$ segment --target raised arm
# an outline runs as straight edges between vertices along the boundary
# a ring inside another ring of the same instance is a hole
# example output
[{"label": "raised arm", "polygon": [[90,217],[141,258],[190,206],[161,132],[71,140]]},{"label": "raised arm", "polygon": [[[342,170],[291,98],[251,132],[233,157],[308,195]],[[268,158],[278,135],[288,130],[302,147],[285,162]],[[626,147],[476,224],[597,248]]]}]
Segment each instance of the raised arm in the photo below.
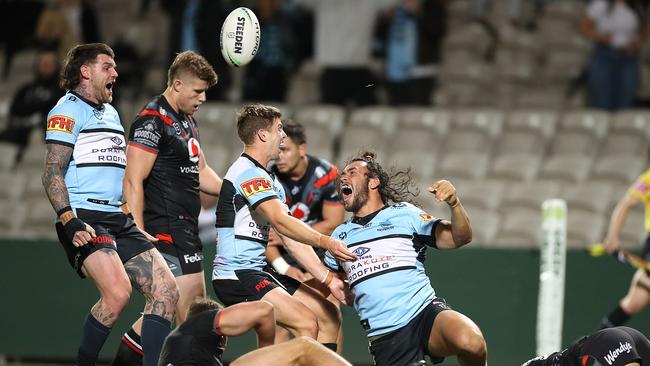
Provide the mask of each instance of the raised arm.
[{"label": "raised arm", "polygon": [[441,180],[429,187],[428,191],[432,193],[437,201],[443,201],[447,203],[451,211],[451,217],[450,221],[444,220],[440,221],[436,226],[435,230],[436,244],[439,249],[451,249],[460,247],[472,241],[472,231],[468,215],[461,203],[455,188],[448,180]]},{"label": "raised arm", "polygon": [[620,232],[621,232],[627,217],[630,210],[632,208],[642,201],[633,196],[628,192],[619,200],[611,216],[607,233],[604,243],[606,250],[611,253],[620,247]]}]

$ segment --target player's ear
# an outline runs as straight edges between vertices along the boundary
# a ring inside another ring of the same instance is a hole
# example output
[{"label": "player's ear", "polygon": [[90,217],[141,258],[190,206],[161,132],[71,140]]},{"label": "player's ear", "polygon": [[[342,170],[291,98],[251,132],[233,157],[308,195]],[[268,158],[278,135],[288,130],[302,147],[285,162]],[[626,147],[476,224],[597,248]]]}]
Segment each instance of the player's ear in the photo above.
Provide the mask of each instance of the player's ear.
[{"label": "player's ear", "polygon": [[378,189],[380,185],[380,181],[379,178],[369,178],[368,187],[373,190],[374,190]]},{"label": "player's ear", "polygon": [[183,81],[179,79],[174,79],[172,83],[172,89],[176,92],[180,92],[180,90],[183,84]]},{"label": "player's ear", "polygon": [[299,152],[301,157],[305,157],[307,155],[307,151],[306,144],[300,144],[299,147]]},{"label": "player's ear", "polygon": [[263,142],[267,141],[268,137],[268,131],[264,129],[260,129],[257,131],[257,135],[259,139]]},{"label": "player's ear", "polygon": [[90,79],[90,66],[85,64],[82,64],[80,68],[80,74],[83,80],[84,79]]}]

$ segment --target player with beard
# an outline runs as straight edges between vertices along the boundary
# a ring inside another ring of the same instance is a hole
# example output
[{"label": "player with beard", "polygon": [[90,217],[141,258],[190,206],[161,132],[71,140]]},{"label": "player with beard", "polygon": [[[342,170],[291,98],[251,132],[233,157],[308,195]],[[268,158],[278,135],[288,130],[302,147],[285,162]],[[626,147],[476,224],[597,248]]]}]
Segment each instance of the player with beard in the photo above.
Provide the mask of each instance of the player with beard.
[{"label": "player with beard", "polygon": [[59,219],[56,225],[58,237],[66,252],[69,262],[81,277],[89,277],[100,292],[100,299],[92,308],[84,324],[82,338],[77,357],[77,366],[94,365],[111,328],[128,302],[133,286],[144,295],[145,301],[142,344],[148,355],[143,361],[146,366],[156,366],[163,341],[169,331],[178,296],[178,291],[172,274],[162,257],[130,218],[120,208],[123,202],[122,183],[126,161],[124,131],[117,112],[110,104],[117,75],[113,49],[102,43],[76,45],[69,51],[61,75],[61,85],[67,92],[48,115],[46,131],[47,152],[42,180],[48,197]]},{"label": "player with beard", "polygon": [[374,152],[365,152],[350,160],[340,175],[337,185],[345,210],[353,213],[353,218],[336,228],[331,235],[340,239],[358,256],[358,260],[340,263],[327,252],[324,261],[331,270],[344,272],[349,284],[352,301],[369,339],[369,349],[377,366],[411,365],[424,360],[426,354],[436,362],[441,362],[443,357],[456,355],[461,366],[485,366],[487,350],[481,331],[471,319],[453,310],[435,293],[425,272],[424,264],[427,247],[442,249],[454,249],[469,243],[473,236],[468,216],[461,203],[455,188],[449,181],[441,180],[427,188],[436,200],[448,204],[451,214],[451,221],[434,218],[410,203],[412,182],[409,171],[386,172],[377,161]]},{"label": "player with beard", "polygon": [[562,351],[553,353],[547,356],[536,357],[526,362],[521,366],[638,366],[645,365],[645,361],[650,360],[650,342],[640,331],[627,327],[615,327],[600,330],[589,336],[584,337],[568,348]]},{"label": "player with beard", "polygon": [[[336,308],[315,290],[296,281],[288,286],[263,269],[267,263],[264,254],[271,226],[278,232],[292,254],[308,271],[341,300],[345,300],[343,282],[324,267],[310,246],[323,248],[342,261],[352,260],[357,258],[349,252],[342,242],[316,231],[300,220],[290,215],[285,204],[285,193],[281,185],[266,168],[270,160],[277,159],[285,135],[279,110],[273,107],[255,104],[244,106],[237,114],[237,133],[244,146],[243,154],[233,163],[226,173],[216,210],[217,245],[212,276],[215,293],[224,304],[229,305],[255,300],[266,300],[275,306],[276,321],[297,336],[308,336],[315,339],[325,330],[319,328],[323,319],[332,317],[336,312]],[[338,324],[332,332],[337,335]]]},{"label": "player with beard", "polygon": [[[216,84],[218,76],[205,58],[193,51],[186,51],[177,55],[169,70],[166,90],[147,104],[138,115],[130,130],[127,152],[128,163],[124,179],[124,194],[136,224],[155,237],[154,244],[163,256],[176,279],[180,295],[176,310],[176,322],[180,325],[185,319],[189,306],[196,297],[205,297],[206,293],[202,259],[202,246],[198,234],[198,217],[200,210],[199,191],[217,197],[221,188],[221,179],[208,164],[201,148],[198,125],[193,116],[205,99],[208,88]],[[140,342],[142,317],[124,335],[112,365],[117,366],[128,365],[133,366],[140,365],[143,351]]]},{"label": "player with beard", "polygon": [[[332,230],[344,221],[344,211],[336,191],[335,182],[338,172],[335,166],[324,160],[307,154],[307,143],[305,129],[301,124],[288,120],[283,120],[283,128],[287,136],[284,141],[278,158],[271,167],[271,171],[277,176],[287,196],[286,202],[293,216],[300,219],[308,224],[314,229],[326,235],[331,234]],[[277,276],[282,282],[286,277],[288,287],[292,281],[287,278],[292,278],[318,289],[323,286],[309,274],[305,272],[298,262],[284,248],[280,239],[275,232],[271,230],[265,255],[272,268],[266,268],[271,272],[277,272]],[[337,351],[341,353],[342,345],[341,330],[339,325],[337,341],[336,334],[322,334],[322,343],[337,343]],[[279,326],[275,341],[288,339],[288,332]],[[335,319],[323,319],[328,322],[341,323],[341,314],[339,310]],[[330,295],[327,299],[338,308],[340,303],[335,297]],[[324,254],[323,249],[315,249],[318,256],[322,259]],[[334,324],[326,324],[323,328],[334,329]]]}]

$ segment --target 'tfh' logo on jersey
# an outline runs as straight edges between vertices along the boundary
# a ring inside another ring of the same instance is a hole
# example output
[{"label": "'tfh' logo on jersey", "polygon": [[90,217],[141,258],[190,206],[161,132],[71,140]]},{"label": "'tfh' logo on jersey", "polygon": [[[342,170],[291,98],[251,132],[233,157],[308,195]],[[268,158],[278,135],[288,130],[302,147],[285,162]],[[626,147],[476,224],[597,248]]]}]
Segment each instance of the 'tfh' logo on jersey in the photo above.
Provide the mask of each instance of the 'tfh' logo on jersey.
[{"label": "'tfh' logo on jersey", "polygon": [[421,217],[423,221],[427,222],[431,220],[432,218],[432,216],[428,214],[420,214],[419,216]]},{"label": "'tfh' logo on jersey", "polygon": [[54,115],[49,118],[47,122],[47,131],[58,132],[62,132],[71,134],[74,128],[75,123],[75,119],[71,117],[63,115]]},{"label": "'tfh' logo on jersey", "polygon": [[632,348],[631,344],[627,341],[624,345],[622,342],[618,342],[620,346],[615,349],[609,351],[604,357],[606,362],[610,365],[612,365],[619,355],[625,353],[629,353]]},{"label": "'tfh' logo on jersey", "polygon": [[254,194],[265,191],[271,190],[272,186],[271,182],[267,179],[263,178],[254,178],[244,182],[240,185],[246,197],[249,197]]},{"label": "'tfh' logo on jersey", "polygon": [[190,138],[188,141],[188,146],[189,160],[194,163],[197,163],[199,160],[200,150],[199,141],[194,138]]}]

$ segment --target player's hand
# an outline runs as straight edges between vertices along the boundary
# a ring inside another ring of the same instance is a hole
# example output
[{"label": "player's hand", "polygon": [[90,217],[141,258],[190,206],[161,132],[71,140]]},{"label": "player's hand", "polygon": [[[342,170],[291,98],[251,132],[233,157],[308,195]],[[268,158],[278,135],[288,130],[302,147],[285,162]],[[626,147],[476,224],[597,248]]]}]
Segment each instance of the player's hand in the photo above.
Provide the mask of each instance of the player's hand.
[{"label": "player's hand", "polygon": [[353,296],[351,296],[351,292],[348,285],[338,276],[334,275],[331,282],[329,283],[328,287],[333,296],[342,303],[343,303],[349,306],[353,306],[352,305]]},{"label": "player's hand", "polygon": [[443,201],[453,208],[459,203],[456,188],[447,180],[440,180],[430,186],[427,190],[434,195],[437,202],[441,202]]},{"label": "player's hand", "polygon": [[356,255],[348,250],[347,245],[341,241],[333,238],[329,236],[322,235],[320,238],[319,243],[320,246],[329,252],[337,259],[343,261],[352,261],[358,259]]},{"label": "player's hand", "polygon": [[618,237],[608,235],[604,241],[603,243],[606,251],[611,254],[612,253],[616,252],[620,247],[620,241]]},{"label": "player's hand", "polygon": [[302,271],[298,268],[294,266],[289,266],[286,273],[284,274],[286,275],[293,278],[301,283],[308,279]]},{"label": "player's hand", "polygon": [[267,246],[283,246],[282,241],[280,237],[274,228],[269,229],[268,241]]},{"label": "player's hand", "polygon": [[80,219],[75,217],[66,222],[64,226],[66,233],[72,240],[72,244],[76,247],[80,247],[92,241],[96,236],[95,230],[89,225],[84,222]]},{"label": "player's hand", "polygon": [[158,242],[159,240],[159,239],[151,235],[143,229],[142,229],[138,227],[138,228],[143,235],[144,235],[147,240],[153,243]]}]

